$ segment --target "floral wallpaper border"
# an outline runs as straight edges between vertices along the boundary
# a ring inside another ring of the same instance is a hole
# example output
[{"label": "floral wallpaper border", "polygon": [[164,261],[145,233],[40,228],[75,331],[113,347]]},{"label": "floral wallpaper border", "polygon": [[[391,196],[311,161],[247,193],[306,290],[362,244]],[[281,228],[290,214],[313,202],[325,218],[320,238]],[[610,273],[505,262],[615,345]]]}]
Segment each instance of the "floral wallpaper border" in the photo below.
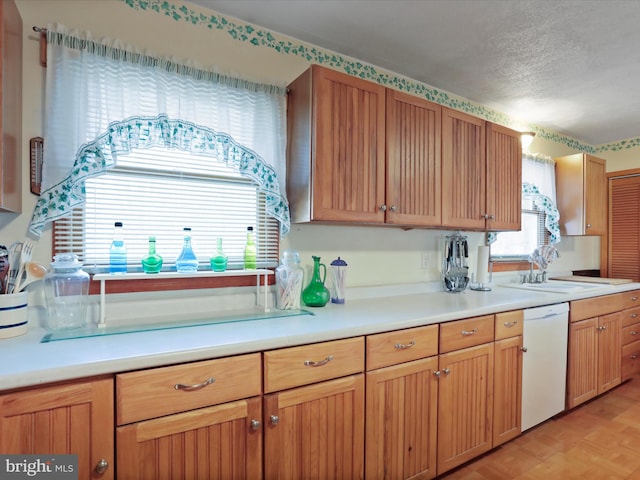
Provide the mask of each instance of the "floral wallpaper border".
[{"label": "floral wallpaper border", "polygon": [[[308,44],[279,39],[277,33],[245,23],[235,23],[222,16],[212,13],[203,13],[192,9],[183,4],[179,5],[166,0],[120,0],[135,10],[155,12],[171,18],[176,21],[218,30],[224,30],[235,40],[256,46],[269,48],[284,55],[295,55],[310,62],[331,67],[352,75],[392,88],[413,94],[447,107],[453,108],[501,125],[510,126],[514,125],[514,119],[505,114],[474,103],[423,83],[390,73],[363,62]],[[620,151],[640,146],[640,137],[597,146],[590,145],[573,138],[556,133],[535,125],[528,125],[529,130],[535,132],[537,136],[565,145],[575,150],[593,154],[606,151]]]}]

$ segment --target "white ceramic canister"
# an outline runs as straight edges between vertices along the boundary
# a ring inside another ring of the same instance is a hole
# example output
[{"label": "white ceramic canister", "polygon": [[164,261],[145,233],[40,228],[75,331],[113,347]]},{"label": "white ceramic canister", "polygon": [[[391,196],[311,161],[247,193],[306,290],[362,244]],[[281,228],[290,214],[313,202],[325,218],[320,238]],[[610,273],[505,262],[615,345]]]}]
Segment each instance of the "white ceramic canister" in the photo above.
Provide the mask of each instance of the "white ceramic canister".
[{"label": "white ceramic canister", "polygon": [[28,328],[28,320],[27,316],[28,308],[28,292],[22,292],[13,294],[0,294],[0,339],[18,336],[26,333]]}]

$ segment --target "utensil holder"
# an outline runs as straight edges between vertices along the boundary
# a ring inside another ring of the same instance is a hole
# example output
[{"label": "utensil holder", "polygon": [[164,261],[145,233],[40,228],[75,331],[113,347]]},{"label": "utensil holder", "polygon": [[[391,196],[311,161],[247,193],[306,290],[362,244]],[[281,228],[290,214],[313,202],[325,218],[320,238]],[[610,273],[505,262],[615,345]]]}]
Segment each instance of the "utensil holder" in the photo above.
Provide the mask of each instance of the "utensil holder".
[{"label": "utensil holder", "polygon": [[21,292],[13,294],[4,294],[0,295],[0,339],[15,337],[26,333],[28,328],[28,320],[27,316],[28,308],[28,292]]}]

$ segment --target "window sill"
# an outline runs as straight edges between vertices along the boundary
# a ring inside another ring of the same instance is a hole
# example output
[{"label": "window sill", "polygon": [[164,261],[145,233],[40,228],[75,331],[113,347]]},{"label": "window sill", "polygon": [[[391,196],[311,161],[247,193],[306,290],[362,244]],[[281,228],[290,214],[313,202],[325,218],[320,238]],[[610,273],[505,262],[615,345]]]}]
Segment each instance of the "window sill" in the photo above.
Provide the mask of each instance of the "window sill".
[{"label": "window sill", "polygon": [[90,285],[89,293],[97,295],[101,293],[101,284],[104,279],[105,294],[182,290],[204,289],[230,287],[256,287],[259,276],[260,284],[265,284],[262,277],[266,276],[268,285],[275,285],[275,277],[272,270],[260,269],[255,271],[245,270],[231,270],[224,272],[201,271],[192,274],[172,272],[163,272],[156,274],[148,274],[138,273],[117,275],[99,274],[92,275]]},{"label": "window sill", "polygon": [[493,267],[493,272],[505,272],[512,271],[529,270],[530,266],[529,262],[523,261],[492,261]]}]

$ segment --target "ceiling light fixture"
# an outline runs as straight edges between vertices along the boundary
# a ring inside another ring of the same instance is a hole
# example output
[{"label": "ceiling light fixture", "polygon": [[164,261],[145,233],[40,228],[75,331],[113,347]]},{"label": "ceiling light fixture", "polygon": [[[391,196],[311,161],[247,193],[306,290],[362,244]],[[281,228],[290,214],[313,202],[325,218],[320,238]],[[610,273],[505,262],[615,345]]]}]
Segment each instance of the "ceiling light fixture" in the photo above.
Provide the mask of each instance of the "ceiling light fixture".
[{"label": "ceiling light fixture", "polygon": [[522,147],[523,149],[527,149],[530,145],[532,143],[534,136],[535,138],[535,133],[533,132],[522,132],[521,135],[521,139]]}]

